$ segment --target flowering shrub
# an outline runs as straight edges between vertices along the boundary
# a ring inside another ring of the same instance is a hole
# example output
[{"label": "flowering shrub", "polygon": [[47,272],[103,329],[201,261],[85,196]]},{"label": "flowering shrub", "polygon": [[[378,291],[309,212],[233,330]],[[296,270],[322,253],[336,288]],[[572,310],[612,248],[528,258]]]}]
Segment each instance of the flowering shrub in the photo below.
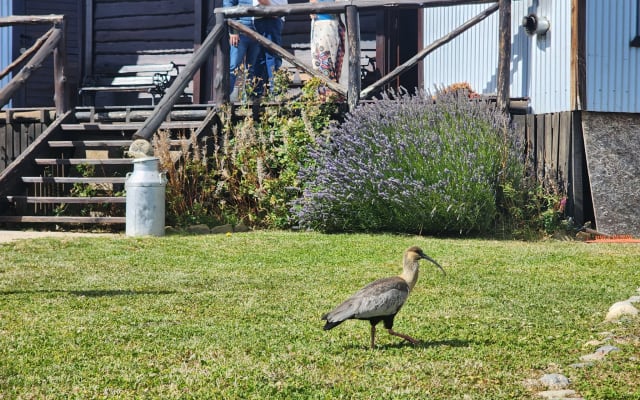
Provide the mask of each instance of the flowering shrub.
[{"label": "flowering shrub", "polygon": [[465,96],[450,92],[427,95],[394,94],[361,106],[347,116],[343,124],[332,129],[330,139],[321,142],[309,153],[312,161],[299,172],[300,181],[305,182],[303,197],[293,202],[292,214],[297,217],[301,227],[328,231],[388,231],[430,234],[464,234],[490,232],[497,215],[497,197],[502,183],[523,177],[507,117],[485,102],[471,101]]}]

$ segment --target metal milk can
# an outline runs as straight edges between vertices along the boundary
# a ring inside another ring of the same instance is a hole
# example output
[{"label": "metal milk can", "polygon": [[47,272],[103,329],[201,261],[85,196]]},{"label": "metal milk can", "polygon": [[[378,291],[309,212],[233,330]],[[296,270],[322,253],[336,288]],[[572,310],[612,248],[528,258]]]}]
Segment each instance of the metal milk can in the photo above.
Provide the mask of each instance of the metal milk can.
[{"label": "metal milk can", "polygon": [[134,171],[127,174],[125,182],[126,198],[126,236],[163,236],[165,227],[165,191],[167,180],[164,172],[159,172],[159,160],[156,156],[133,159]]}]

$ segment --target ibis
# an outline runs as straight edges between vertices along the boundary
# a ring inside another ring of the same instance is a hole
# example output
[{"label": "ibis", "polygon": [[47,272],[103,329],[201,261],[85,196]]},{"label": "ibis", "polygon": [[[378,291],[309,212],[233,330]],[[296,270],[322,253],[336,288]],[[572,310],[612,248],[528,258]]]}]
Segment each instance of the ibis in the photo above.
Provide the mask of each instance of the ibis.
[{"label": "ibis", "polygon": [[371,327],[371,349],[375,348],[376,325],[382,321],[389,334],[403,339],[415,345],[419,341],[405,334],[400,333],[393,330],[394,318],[404,304],[417,281],[419,272],[419,260],[424,259],[433,263],[446,275],[445,271],[439,263],[425,254],[419,247],[414,246],[405,250],[403,258],[403,270],[400,275],[377,280],[367,285],[332,310],[321,317],[325,321],[324,330],[329,330],[349,319],[369,320]]}]

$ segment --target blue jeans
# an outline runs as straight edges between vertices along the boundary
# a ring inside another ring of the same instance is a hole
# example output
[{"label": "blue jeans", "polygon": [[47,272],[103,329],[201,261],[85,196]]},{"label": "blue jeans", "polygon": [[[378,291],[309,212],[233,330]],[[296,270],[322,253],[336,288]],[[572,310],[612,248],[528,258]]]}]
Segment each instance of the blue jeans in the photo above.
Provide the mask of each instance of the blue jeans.
[{"label": "blue jeans", "polygon": [[237,77],[236,72],[237,68],[244,64],[248,69],[248,78],[251,79],[256,76],[255,71],[257,61],[259,54],[261,51],[261,47],[259,43],[245,35],[241,34],[238,46],[230,46],[230,92],[234,89]]},{"label": "blue jeans", "polygon": [[[256,76],[261,77],[266,83],[267,79],[273,89],[273,80],[274,72],[278,70],[282,65],[282,61],[279,55],[273,54],[265,49],[261,49],[261,53],[258,57],[256,69]],[[280,46],[282,45],[282,38],[283,20],[279,17],[268,17],[264,18],[256,18],[254,21],[255,29],[258,33]]]}]

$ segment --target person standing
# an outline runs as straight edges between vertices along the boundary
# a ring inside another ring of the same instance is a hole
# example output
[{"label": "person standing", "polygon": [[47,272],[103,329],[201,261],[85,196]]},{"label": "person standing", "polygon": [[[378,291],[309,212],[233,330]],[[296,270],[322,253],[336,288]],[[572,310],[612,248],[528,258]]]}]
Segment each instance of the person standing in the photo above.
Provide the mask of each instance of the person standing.
[{"label": "person standing", "polygon": [[[237,78],[238,68],[243,65],[247,69],[247,73],[246,77],[250,80],[256,76],[256,65],[261,48],[258,42],[244,34],[231,30],[229,35],[230,47],[230,95],[234,91]],[[246,6],[253,6],[253,0],[223,0],[223,7]],[[249,28],[255,30],[253,18],[249,16],[234,19]]]},{"label": "person standing", "polygon": [[[345,28],[338,14],[315,14],[311,16],[311,49],[312,65],[313,69],[332,80],[339,82],[341,75],[342,67],[345,51]],[[335,0],[310,0],[310,2],[332,2]]]},{"label": "person standing", "polygon": [[[265,83],[269,81],[269,86],[273,91],[273,80],[275,72],[282,66],[282,60],[279,55],[262,47],[257,63],[256,72],[257,76],[261,77]],[[256,31],[263,36],[281,47],[282,44],[282,32],[285,18],[277,16],[272,17],[266,16],[264,17],[255,18],[254,22]],[[258,5],[265,6],[279,6],[288,4],[287,0],[254,0]]]}]

